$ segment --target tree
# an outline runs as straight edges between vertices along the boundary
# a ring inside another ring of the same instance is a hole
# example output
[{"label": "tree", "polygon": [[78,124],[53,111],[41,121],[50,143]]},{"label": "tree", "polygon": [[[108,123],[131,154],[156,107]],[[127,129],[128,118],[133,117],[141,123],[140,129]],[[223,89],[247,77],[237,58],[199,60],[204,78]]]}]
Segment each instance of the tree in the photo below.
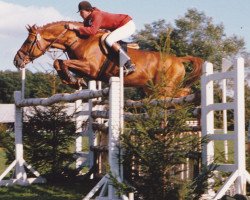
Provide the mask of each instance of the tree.
[{"label": "tree", "polygon": [[0,74],[0,103],[7,103],[14,102],[13,93],[16,90],[21,90],[21,79],[19,73],[16,72],[6,71],[5,72],[1,71]]},{"label": "tree", "polygon": [[61,105],[54,105],[49,107],[34,107],[34,111],[28,115],[27,123],[24,123],[23,132],[24,138],[24,142],[25,160],[30,163],[41,173],[46,175],[63,177],[68,170],[70,169],[68,165],[74,162],[73,153],[69,151],[71,146],[74,141],[75,135],[75,128],[74,124],[72,120],[72,116],[68,116],[65,110],[65,106]]},{"label": "tree", "polygon": [[222,57],[227,57],[233,56],[244,51],[245,43],[243,39],[238,37],[239,36],[233,35],[228,37],[226,36],[223,24],[219,24],[217,25],[213,23],[213,18],[206,16],[204,12],[200,12],[195,9],[189,9],[186,14],[182,17],[175,20],[175,27],[170,24],[166,24],[165,20],[159,20],[151,24],[146,24],[144,29],[140,31],[133,36],[133,40],[138,43],[142,49],[153,50],[160,50],[165,44],[161,42],[166,40],[168,30],[172,30],[171,37],[171,48],[170,53],[176,54],[178,56],[191,55],[200,57],[215,64],[216,68],[220,65]]},{"label": "tree", "polygon": [[11,161],[12,163],[14,159],[15,161],[14,144],[14,134],[13,129],[12,127],[5,124],[0,124],[0,147],[4,149],[6,159],[6,163],[4,164],[11,164]]},{"label": "tree", "polygon": [[[199,166],[201,144],[205,141],[194,134],[189,134],[186,122],[190,115],[193,105],[187,104],[182,106],[178,105],[171,105],[163,102],[156,105],[150,104],[151,100],[158,99],[159,95],[158,91],[161,86],[157,85],[151,89],[155,92],[151,96],[144,99],[144,106],[139,108],[130,109],[128,110],[139,117],[125,124],[126,128],[122,137],[122,142],[124,150],[123,164],[125,171],[124,176],[130,185],[127,188],[116,183],[116,187],[122,190],[129,190],[135,187],[137,198],[140,199],[155,200],[161,199],[184,200],[198,200],[201,194],[204,193],[207,186],[207,180],[212,168],[205,168],[199,176],[199,167],[197,167],[194,174],[194,180],[186,180],[180,179],[181,170],[180,165],[185,164],[187,158],[193,159],[197,166]],[[143,114],[141,117],[137,114]],[[176,110],[172,111],[173,107]]]},{"label": "tree", "polygon": [[[27,69],[26,74],[25,93],[26,97],[33,98],[47,97],[52,95],[56,93],[68,92],[72,92],[73,90],[66,85],[61,83],[61,81],[56,75],[52,74],[39,72],[33,73]],[[5,71],[1,71],[0,74],[0,103],[13,103],[14,101],[13,96],[13,92],[19,90],[21,90],[21,79],[20,74],[19,72]]]},{"label": "tree", "polygon": [[[61,104],[45,107],[33,107],[32,112],[26,113],[25,121],[23,125],[23,129],[24,159],[45,177],[52,181],[58,181],[59,178],[66,178],[75,176],[78,172],[72,168],[72,163],[76,160],[73,156],[72,147],[75,137],[75,126],[71,116],[66,113],[66,106]],[[14,133],[12,129],[0,124],[0,146],[3,147],[6,154],[6,164],[10,164],[15,158]]]}]

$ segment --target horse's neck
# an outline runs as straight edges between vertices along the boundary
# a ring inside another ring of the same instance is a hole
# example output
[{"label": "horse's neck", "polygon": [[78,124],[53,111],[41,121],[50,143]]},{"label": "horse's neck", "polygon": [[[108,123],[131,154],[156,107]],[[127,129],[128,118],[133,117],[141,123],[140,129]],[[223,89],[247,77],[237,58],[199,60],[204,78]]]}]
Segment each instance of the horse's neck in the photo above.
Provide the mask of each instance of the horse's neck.
[{"label": "horse's neck", "polygon": [[55,27],[54,29],[50,27],[45,29],[41,31],[41,33],[45,40],[49,42],[51,45],[51,47],[59,49],[65,50],[73,38],[76,37],[74,33],[68,33],[64,27],[63,26],[61,27]]}]

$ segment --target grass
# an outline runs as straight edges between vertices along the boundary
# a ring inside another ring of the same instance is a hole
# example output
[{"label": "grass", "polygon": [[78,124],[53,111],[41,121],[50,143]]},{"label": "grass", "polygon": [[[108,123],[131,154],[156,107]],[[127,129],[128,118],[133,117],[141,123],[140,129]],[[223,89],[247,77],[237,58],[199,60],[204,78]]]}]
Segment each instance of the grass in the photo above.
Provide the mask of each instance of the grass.
[{"label": "grass", "polygon": [[80,200],[96,185],[97,181],[98,180],[74,180],[74,181],[55,183],[38,184],[34,184],[25,187],[16,185],[11,187],[0,187],[0,200]]},{"label": "grass", "polygon": [[[16,185],[11,187],[0,187],[0,200],[79,200],[83,199],[83,197],[87,195],[90,190],[96,185],[99,180],[82,179],[82,177],[77,177],[76,179],[68,181],[63,181],[57,182],[53,179],[53,183],[49,182],[45,184],[33,184],[25,187]],[[0,147],[0,176],[6,168],[5,162],[6,160],[4,150]],[[84,145],[87,144],[86,138],[83,138]],[[72,145],[72,151],[74,151],[74,145]]]},{"label": "grass", "polygon": [[214,142],[215,146],[215,158],[217,162],[221,163],[225,163],[230,164],[234,163],[234,142],[232,141],[227,141],[228,145],[228,161],[225,161],[225,156],[224,141],[216,141]]},{"label": "grass", "polygon": [[5,158],[5,154],[3,149],[1,147],[0,149],[0,173],[4,171],[7,166],[5,164],[6,159]]}]

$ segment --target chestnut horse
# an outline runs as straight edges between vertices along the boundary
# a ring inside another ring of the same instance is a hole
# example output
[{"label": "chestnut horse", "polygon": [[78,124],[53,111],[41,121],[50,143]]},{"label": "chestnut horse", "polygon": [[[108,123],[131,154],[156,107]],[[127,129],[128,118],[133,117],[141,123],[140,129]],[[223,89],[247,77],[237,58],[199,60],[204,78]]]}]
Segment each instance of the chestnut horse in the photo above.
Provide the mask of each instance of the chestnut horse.
[{"label": "chestnut horse", "polygon": [[[58,59],[54,61],[54,67],[63,83],[67,84],[74,88],[78,88],[84,82],[82,78],[84,77],[90,79],[99,80],[107,82],[111,76],[118,76],[118,59],[119,61],[118,55],[109,49],[110,54],[106,54],[102,47],[100,40],[105,33],[101,31],[95,35],[86,37],[81,36],[74,32],[66,29],[65,26],[68,22],[62,21],[58,22],[50,23],[41,27],[36,27],[35,25],[27,27],[29,34],[27,38],[15,56],[14,63],[17,68],[24,68],[26,64],[32,61],[45,53],[48,49],[53,48],[59,49],[67,52],[69,59],[65,60]],[[163,89],[161,95],[165,97],[177,97],[189,95],[191,85],[200,77],[201,73],[202,59],[190,56],[182,57],[177,57],[173,55],[163,55],[159,52],[145,51],[128,48],[128,53],[132,61],[136,66],[136,71],[124,78],[124,86],[141,87],[148,91],[148,82],[152,81],[155,85],[166,81]],[[193,63],[192,71],[187,78],[183,82],[186,72],[184,63],[191,62]],[[80,22],[72,22],[79,26]],[[178,88],[181,84],[182,88]],[[74,77],[72,73],[76,75]]]}]

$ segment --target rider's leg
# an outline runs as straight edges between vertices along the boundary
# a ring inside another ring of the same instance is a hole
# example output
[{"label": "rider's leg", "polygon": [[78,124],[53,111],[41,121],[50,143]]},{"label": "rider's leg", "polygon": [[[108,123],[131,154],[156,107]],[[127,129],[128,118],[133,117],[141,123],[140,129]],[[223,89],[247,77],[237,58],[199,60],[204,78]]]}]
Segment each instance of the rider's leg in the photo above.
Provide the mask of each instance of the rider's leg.
[{"label": "rider's leg", "polygon": [[130,57],[128,55],[116,41],[112,46],[112,48],[114,51],[119,53],[119,52],[125,57],[127,61],[125,62],[124,67],[123,65],[125,75],[127,75],[135,71],[135,64],[132,64]]},{"label": "rider's leg", "polygon": [[132,20],[130,21],[121,27],[115,30],[109,34],[105,41],[106,41],[107,45],[111,47],[115,52],[119,52],[122,53],[125,58],[127,58],[127,61],[124,66],[125,70],[125,74],[127,75],[132,72],[135,71],[135,65],[132,64],[131,61],[130,57],[127,54],[121,47],[118,43],[115,43],[118,41],[127,38],[132,35],[135,31],[135,25],[133,21]]}]

